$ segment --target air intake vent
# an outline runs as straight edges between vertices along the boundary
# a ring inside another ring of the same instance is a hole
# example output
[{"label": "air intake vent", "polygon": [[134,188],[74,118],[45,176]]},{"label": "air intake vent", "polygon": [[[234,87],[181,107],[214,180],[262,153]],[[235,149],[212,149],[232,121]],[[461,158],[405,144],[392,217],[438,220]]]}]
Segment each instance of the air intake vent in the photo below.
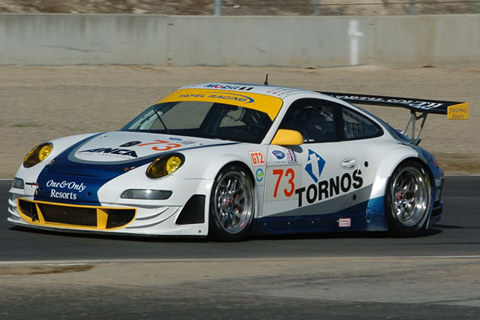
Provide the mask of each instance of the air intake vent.
[{"label": "air intake vent", "polygon": [[89,206],[76,206],[64,204],[55,204],[44,202],[18,199],[18,207],[22,217],[27,223],[49,226],[67,226],[71,228],[86,229],[94,229],[105,230],[121,228],[125,226],[134,220],[136,213],[136,209],[126,208],[116,208]]}]

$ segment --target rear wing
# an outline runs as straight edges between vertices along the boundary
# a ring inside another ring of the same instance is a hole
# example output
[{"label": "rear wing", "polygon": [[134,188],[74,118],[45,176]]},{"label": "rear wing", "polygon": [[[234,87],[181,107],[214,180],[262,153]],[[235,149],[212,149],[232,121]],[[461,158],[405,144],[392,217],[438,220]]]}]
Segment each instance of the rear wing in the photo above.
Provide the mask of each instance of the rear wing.
[{"label": "rear wing", "polygon": [[[396,97],[358,94],[342,93],[324,92],[318,91],[321,93],[352,103],[368,105],[376,105],[390,107],[402,107],[410,110],[410,117],[402,133],[410,139],[417,145],[421,142],[420,136],[428,114],[438,114],[447,115],[448,120],[468,120],[469,106],[468,102],[460,102],[418,99]],[[417,131],[416,122],[422,120]]]}]

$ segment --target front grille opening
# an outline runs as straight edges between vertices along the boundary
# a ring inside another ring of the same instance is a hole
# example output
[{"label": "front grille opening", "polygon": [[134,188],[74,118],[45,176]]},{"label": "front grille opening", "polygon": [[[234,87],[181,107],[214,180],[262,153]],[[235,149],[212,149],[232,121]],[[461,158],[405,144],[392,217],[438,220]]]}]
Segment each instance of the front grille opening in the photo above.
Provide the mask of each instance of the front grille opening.
[{"label": "front grille opening", "polygon": [[18,202],[20,211],[26,215],[28,217],[32,219],[32,221],[38,221],[38,214],[36,204],[31,202],[21,200]]},{"label": "front grille opening", "polygon": [[60,223],[65,224],[86,226],[97,227],[97,216],[96,209],[92,208],[72,207],[51,205],[43,204],[39,204],[40,211],[42,212],[45,222]]},{"label": "front grille opening", "polygon": [[25,216],[31,219],[31,223],[38,223],[46,225],[56,225],[61,224],[73,227],[104,230],[119,228],[128,224],[135,219],[136,213],[136,209],[125,209],[102,207],[88,207],[51,204],[47,203],[23,200],[19,198],[18,205],[20,212]]},{"label": "front grille opening", "polygon": [[108,210],[103,209],[108,213],[108,218],[106,226],[106,229],[109,229],[116,228],[124,226],[129,223],[134,219],[135,215],[135,210],[133,209],[106,209]]}]

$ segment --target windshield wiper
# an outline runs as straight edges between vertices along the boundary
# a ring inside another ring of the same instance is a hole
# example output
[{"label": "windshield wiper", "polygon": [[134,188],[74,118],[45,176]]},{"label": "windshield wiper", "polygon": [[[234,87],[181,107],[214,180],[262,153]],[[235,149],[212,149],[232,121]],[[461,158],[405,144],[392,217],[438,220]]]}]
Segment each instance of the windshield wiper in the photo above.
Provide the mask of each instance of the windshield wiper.
[{"label": "windshield wiper", "polygon": [[151,109],[153,110],[157,117],[160,121],[163,126],[164,126],[166,132],[167,131],[168,133],[168,129],[160,114],[154,109],[156,108]]}]

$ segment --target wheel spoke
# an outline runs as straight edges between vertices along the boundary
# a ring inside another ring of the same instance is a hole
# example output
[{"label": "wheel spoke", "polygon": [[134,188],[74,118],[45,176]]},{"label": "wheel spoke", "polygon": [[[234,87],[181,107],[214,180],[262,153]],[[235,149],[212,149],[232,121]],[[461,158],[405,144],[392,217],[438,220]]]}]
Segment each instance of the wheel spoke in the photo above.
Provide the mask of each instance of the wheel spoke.
[{"label": "wheel spoke", "polygon": [[229,193],[234,194],[236,192],[237,188],[237,180],[235,179],[230,179],[228,182],[228,191]]},{"label": "wheel spoke", "polygon": [[220,218],[221,224],[221,225],[225,227],[226,225],[227,227],[228,218],[228,214],[224,213],[226,214],[222,214]]}]

